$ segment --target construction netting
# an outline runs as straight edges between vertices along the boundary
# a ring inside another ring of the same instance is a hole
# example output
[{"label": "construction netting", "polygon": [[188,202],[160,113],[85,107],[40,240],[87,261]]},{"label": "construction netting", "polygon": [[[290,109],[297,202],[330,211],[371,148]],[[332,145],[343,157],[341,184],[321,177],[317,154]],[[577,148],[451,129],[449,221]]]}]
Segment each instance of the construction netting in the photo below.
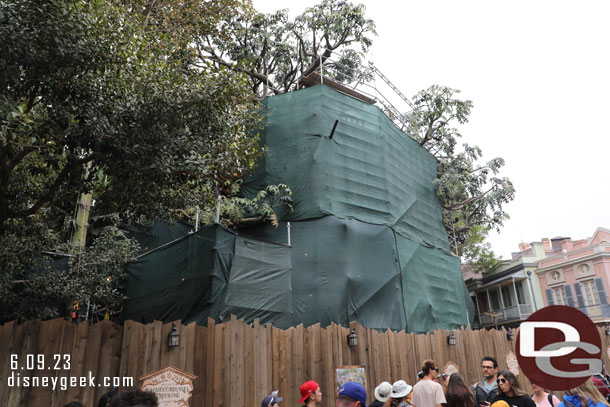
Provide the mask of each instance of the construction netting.
[{"label": "construction netting", "polygon": [[426,151],[401,131],[376,107],[339,93],[324,85],[267,98],[264,102],[267,124],[260,137],[268,151],[259,164],[257,172],[244,183],[244,193],[250,197],[269,184],[286,183],[293,191],[294,213],[280,213],[280,226],[260,225],[236,233],[216,225],[186,236],[146,254],[129,266],[127,318],[139,320],[145,312],[148,319],[195,321],[203,324],[208,317],[222,320],[234,314],[249,321],[258,318],[279,327],[319,323],[325,326],[332,322],[346,325],[353,320],[371,328],[425,332],[433,329],[458,327],[471,322],[474,309],[461,276],[459,259],[450,253],[447,236],[442,223],[440,203],[435,193],[433,182],[436,175],[436,162]]},{"label": "construction netting", "polygon": [[[264,102],[267,125],[261,135],[261,141],[269,149],[260,163],[259,170],[244,186],[245,193],[252,196],[269,184],[285,183],[291,188],[295,204],[293,213],[282,218],[285,220],[304,220],[329,215],[353,218],[369,223],[389,226],[410,239],[431,247],[449,251],[448,239],[442,223],[441,207],[432,183],[436,176],[436,161],[427,151],[395,126],[379,108],[342,94],[328,87],[322,85],[267,98]],[[330,133],[337,122],[332,139]]]},{"label": "construction netting", "polygon": [[183,222],[178,221],[174,223],[153,222],[149,225],[123,225],[122,227],[127,233],[130,238],[136,239],[140,247],[140,254],[144,253],[162,246],[182,237],[188,233],[194,230],[194,226]]},{"label": "construction netting", "polygon": [[290,251],[288,247],[243,237],[218,225],[213,225],[195,233],[191,233],[171,243],[145,254],[128,266],[127,294],[129,299],[126,311],[126,318],[140,320],[146,315],[147,320],[171,321],[180,319],[184,322],[206,323],[208,317],[217,318],[234,314],[248,320],[259,318],[264,322],[272,322],[280,326],[289,326],[292,310]]}]

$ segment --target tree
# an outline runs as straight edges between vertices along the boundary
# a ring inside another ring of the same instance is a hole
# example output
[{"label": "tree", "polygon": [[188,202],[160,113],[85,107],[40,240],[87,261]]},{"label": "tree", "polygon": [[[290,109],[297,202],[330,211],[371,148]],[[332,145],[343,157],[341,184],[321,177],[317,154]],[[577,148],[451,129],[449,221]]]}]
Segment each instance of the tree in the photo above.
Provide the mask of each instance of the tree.
[{"label": "tree", "polygon": [[113,316],[121,312],[125,298],[123,289],[127,276],[125,264],[135,259],[139,246],[133,239],[129,239],[121,230],[115,227],[106,227],[88,248],[79,255],[70,256],[66,269],[29,273],[28,279],[20,283],[20,290],[13,289],[7,294],[12,296],[18,293],[18,297],[9,302],[4,297],[3,302],[12,306],[3,307],[0,316],[3,320],[22,320],[39,317],[44,319],[59,317],[68,313],[78,303],[80,307],[76,317],[84,316],[88,303],[91,313],[101,313],[102,317],[106,312]]},{"label": "tree", "polygon": [[474,225],[469,231],[458,246],[458,251],[462,260],[462,264],[466,264],[471,271],[482,273],[493,270],[500,262],[489,243],[485,241],[490,230],[489,227],[482,225]]},{"label": "tree", "polygon": [[[214,181],[238,180],[259,152],[256,138],[246,132],[256,124],[251,98],[243,78],[228,70],[200,70],[184,64],[179,55],[181,43],[165,36],[153,42],[152,33],[141,29],[139,15],[127,13],[121,8],[99,2],[75,2],[55,0],[44,2],[16,1],[5,8],[2,28],[2,48],[4,71],[0,84],[3,88],[0,163],[1,178],[0,213],[0,235],[8,222],[38,215],[43,207],[61,203],[64,194],[79,191],[95,191],[97,212],[116,212],[119,207],[128,221],[143,214],[152,217],[170,217],[172,208],[190,207],[198,201],[200,189]],[[70,201],[72,207],[76,196],[72,195]]]},{"label": "tree", "polygon": [[[213,15],[219,10],[226,12],[240,7],[240,1],[190,2],[206,8],[197,22],[172,20],[174,25],[161,25],[152,10],[139,8],[137,2],[66,0],[12,0],[4,2],[0,15],[0,193],[0,308],[15,315],[22,295],[34,295],[37,278],[29,272],[37,267],[43,250],[62,249],[70,234],[75,205],[81,193],[91,192],[95,201],[92,221],[96,227],[153,219],[170,221],[188,215],[196,207],[215,207],[217,193],[226,192],[251,169],[261,152],[256,133],[250,133],[260,125],[247,77],[232,70],[203,64],[195,66],[189,56],[195,54],[191,44],[191,24],[201,30],[219,31],[220,17]],[[41,316],[41,309],[30,309],[23,317]],[[108,239],[122,242],[123,237],[113,233]],[[104,255],[93,246],[93,254],[100,260]],[[90,255],[86,252],[76,254],[80,259]]]},{"label": "tree", "polygon": [[466,253],[466,258],[472,259],[489,257],[490,252],[483,243],[484,238],[491,229],[498,230],[509,217],[502,206],[513,200],[515,191],[512,182],[506,177],[500,177],[499,173],[504,164],[503,158],[493,158],[485,163],[481,163],[482,152],[480,148],[466,144],[458,145],[461,134],[455,125],[467,123],[473,104],[470,100],[463,101],[455,97],[460,91],[445,87],[435,85],[413,96],[414,110],[408,113],[407,118],[408,124],[407,133],[436,158],[438,171],[436,182],[437,194],[441,200],[444,224],[451,240],[455,239]]},{"label": "tree", "polygon": [[368,70],[361,68],[361,63],[364,55],[372,43],[371,35],[376,35],[374,22],[364,17],[365,5],[354,5],[348,1],[330,0],[323,0],[318,5],[308,8],[293,20],[289,20],[287,10],[282,10],[269,14],[253,12],[236,15],[223,25],[227,36],[204,36],[196,41],[197,55],[201,61],[211,61],[217,65],[230,67],[248,75],[255,94],[272,92],[276,94],[285,92],[296,87],[298,79],[315,71],[319,67],[320,59],[324,63],[335,53],[333,61],[324,64],[325,74],[344,82],[356,81],[369,74]]}]

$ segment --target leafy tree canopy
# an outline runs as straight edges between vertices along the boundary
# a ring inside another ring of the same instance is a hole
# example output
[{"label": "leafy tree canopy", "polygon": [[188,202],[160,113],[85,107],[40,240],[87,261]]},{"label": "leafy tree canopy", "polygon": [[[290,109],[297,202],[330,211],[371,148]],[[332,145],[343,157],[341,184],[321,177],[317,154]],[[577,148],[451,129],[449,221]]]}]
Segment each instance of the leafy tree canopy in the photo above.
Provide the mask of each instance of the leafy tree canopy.
[{"label": "leafy tree canopy", "polygon": [[347,1],[323,0],[317,5],[309,8],[291,21],[288,16],[288,10],[284,9],[270,14],[251,12],[235,15],[224,23],[223,28],[226,35],[220,36],[207,35],[197,39],[197,55],[202,62],[211,61],[220,66],[227,66],[248,74],[253,91],[257,94],[261,92],[283,93],[296,87],[298,79],[314,71],[319,65],[320,60],[325,61],[335,53],[333,61],[324,64],[325,73],[342,81],[352,81],[360,75],[366,75],[368,71],[361,68],[364,55],[372,43],[372,36],[376,34],[374,22],[364,16],[365,9],[364,5],[355,5]]},{"label": "leafy tree canopy", "polygon": [[[256,135],[249,132],[261,125],[247,77],[232,70],[203,63],[194,64],[194,35],[221,35],[227,16],[250,7],[247,1],[228,0],[183,2],[180,6],[168,1],[6,0],[0,10],[0,176],[0,307],[3,318],[40,316],[42,311],[34,305],[27,312],[17,311],[20,296],[37,292],[33,287],[44,287],[28,271],[36,267],[41,251],[62,248],[73,228],[74,212],[80,193],[93,193],[92,227],[153,219],[170,220],[192,216],[194,207],[215,207],[217,194],[239,193],[231,186],[251,169],[261,150]],[[117,265],[107,243],[105,254],[95,246],[91,249],[98,260]],[[254,203],[266,216],[272,213],[262,200]],[[118,251],[125,262],[132,257],[132,250]],[[108,307],[117,305],[116,297],[105,295]],[[84,289],[68,290],[71,296],[83,296]],[[93,273],[112,268],[94,266],[87,268]],[[289,189],[284,187],[277,197],[289,195]],[[88,270],[81,259],[80,266],[69,270]],[[125,240],[122,236],[113,233],[108,239]]]},{"label": "leafy tree canopy", "polygon": [[500,157],[481,163],[482,153],[480,148],[466,143],[460,144],[461,134],[455,126],[466,123],[473,106],[471,101],[457,99],[458,90],[435,85],[419,93],[412,98],[416,108],[407,115],[408,126],[407,131],[422,147],[427,149],[438,161],[438,175],[436,180],[437,192],[443,208],[443,220],[451,241],[456,241],[458,252],[460,245],[467,261],[477,261],[481,254],[485,258],[493,257],[493,253],[484,242],[484,238],[490,230],[498,231],[509,217],[503,206],[514,199],[515,190],[511,181],[499,173],[505,162]]}]

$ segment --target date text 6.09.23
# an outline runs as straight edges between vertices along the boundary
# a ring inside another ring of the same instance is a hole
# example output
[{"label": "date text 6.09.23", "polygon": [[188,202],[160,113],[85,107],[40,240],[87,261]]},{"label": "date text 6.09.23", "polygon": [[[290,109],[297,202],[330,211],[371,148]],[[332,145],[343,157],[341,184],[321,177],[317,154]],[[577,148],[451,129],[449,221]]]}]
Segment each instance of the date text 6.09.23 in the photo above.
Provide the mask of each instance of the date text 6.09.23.
[{"label": "date text 6.09.23", "polygon": [[70,354],[57,354],[49,355],[46,359],[44,354],[27,354],[19,358],[19,354],[11,354],[10,363],[10,369],[14,371],[17,370],[70,370]]}]

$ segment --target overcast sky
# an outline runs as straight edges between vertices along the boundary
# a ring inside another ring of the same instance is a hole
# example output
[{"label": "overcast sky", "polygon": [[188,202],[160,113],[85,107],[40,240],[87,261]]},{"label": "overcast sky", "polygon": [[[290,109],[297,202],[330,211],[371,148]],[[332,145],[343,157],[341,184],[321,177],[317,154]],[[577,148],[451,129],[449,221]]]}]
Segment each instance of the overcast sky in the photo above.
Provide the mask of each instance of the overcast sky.
[{"label": "overcast sky", "polygon": [[[371,56],[377,67],[408,97],[435,83],[462,90],[461,97],[475,102],[469,123],[461,129],[466,142],[482,147],[484,158],[502,157],[507,161],[502,173],[512,180],[516,189],[516,199],[505,207],[511,217],[499,234],[492,232],[489,239],[497,255],[509,259],[511,251],[517,251],[519,242],[539,241],[543,237],[567,236],[577,239],[590,237],[598,226],[610,228],[610,140],[607,119],[610,115],[610,25],[607,20],[610,13],[610,1],[482,1],[429,0],[413,1],[363,0],[367,8],[366,16],[375,20],[378,35],[374,40]],[[264,13],[286,7],[293,17],[319,1],[271,0],[254,0],[255,7]]]}]

